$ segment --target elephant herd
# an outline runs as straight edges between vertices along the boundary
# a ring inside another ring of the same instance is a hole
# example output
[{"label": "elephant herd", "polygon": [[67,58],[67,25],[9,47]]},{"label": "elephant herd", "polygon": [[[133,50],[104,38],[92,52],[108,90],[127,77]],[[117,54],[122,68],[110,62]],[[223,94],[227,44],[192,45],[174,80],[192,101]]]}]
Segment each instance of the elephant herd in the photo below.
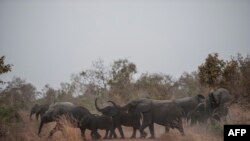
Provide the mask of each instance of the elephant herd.
[{"label": "elephant herd", "polygon": [[154,129],[154,123],[161,125],[165,127],[165,132],[169,132],[169,130],[175,128],[179,131],[181,135],[184,135],[183,121],[188,121],[191,125],[199,123],[206,123],[211,119],[220,121],[219,120],[223,117],[227,116],[230,103],[232,101],[232,97],[228,90],[223,88],[220,88],[210,93],[207,98],[202,95],[199,95],[172,100],[157,100],[146,98],[141,98],[129,101],[128,103],[122,106],[118,105],[113,101],[107,101],[113,105],[100,108],[97,103],[99,99],[95,98],[95,108],[103,115],[92,114],[89,110],[84,107],[75,105],[69,102],[57,102],[50,105],[36,105],[31,109],[30,118],[31,119],[33,114],[36,114],[36,118],[41,117],[38,133],[38,136],[42,130],[43,125],[50,122],[56,121],[56,125],[50,132],[48,137],[52,137],[55,132],[63,129],[63,125],[57,120],[62,116],[66,116],[75,128],[80,128],[83,139],[85,139],[85,130],[87,129],[91,131],[91,137],[94,139],[100,139],[101,135],[98,133],[98,129],[106,130],[105,138],[118,138],[114,129],[118,129],[121,138],[125,138],[123,131],[122,126],[133,127],[133,132],[130,138],[135,138],[138,129],[141,138],[145,138],[148,134],[143,130],[148,127],[151,135],[150,138],[155,138]]}]

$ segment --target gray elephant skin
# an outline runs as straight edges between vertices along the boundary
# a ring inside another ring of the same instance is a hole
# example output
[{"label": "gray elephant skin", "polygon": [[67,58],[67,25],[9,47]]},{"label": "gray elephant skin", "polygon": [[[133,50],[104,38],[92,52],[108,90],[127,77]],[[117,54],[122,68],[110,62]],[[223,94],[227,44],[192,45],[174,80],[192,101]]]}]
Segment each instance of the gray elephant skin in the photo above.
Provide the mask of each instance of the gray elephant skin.
[{"label": "gray elephant skin", "polygon": [[83,131],[84,133],[86,128],[87,129],[92,130],[91,135],[93,139],[93,132],[97,131],[99,129],[106,130],[106,132],[104,138],[105,139],[109,138],[110,140],[112,137],[116,138],[116,135],[114,131],[113,121],[111,117],[103,115],[101,115],[91,114],[90,116],[86,116],[83,120],[80,120],[80,127]]},{"label": "gray elephant skin", "polygon": [[50,122],[57,121],[59,117],[66,114],[72,109],[75,107],[76,107],[73,103],[67,102],[58,102],[51,104],[49,107],[49,108],[41,118],[38,134],[39,135],[42,129],[43,125]]},{"label": "gray elephant skin", "polygon": [[204,103],[205,102],[205,98],[204,96],[199,94],[199,95],[194,96],[190,97],[186,97],[177,99],[174,101],[182,108],[183,112],[183,116],[186,117],[187,117],[187,114],[191,111],[195,109],[200,103]]},{"label": "gray elephant skin", "polygon": [[140,128],[141,137],[146,137],[144,130],[148,126],[151,134],[150,138],[154,138],[154,123],[165,126],[167,132],[170,128],[174,128],[178,129],[181,134],[184,135],[184,132],[181,118],[182,116],[182,109],[175,101],[163,100],[156,100],[144,98],[133,100],[120,108],[125,109],[135,109],[134,111],[138,113],[141,113],[143,116],[142,124]]},{"label": "gray elephant skin", "polygon": [[40,105],[36,104],[31,108],[30,115],[30,120],[32,120],[32,115],[35,114],[36,116],[37,121],[40,115],[40,118],[43,116],[48,109],[49,108],[49,104],[44,104]]},{"label": "gray elephant skin", "polygon": [[[63,127],[63,125],[59,122],[59,118],[62,116],[64,116],[75,126],[73,127],[80,128],[82,137],[85,141],[85,133],[86,127],[82,125],[86,125],[85,120],[86,122],[88,121],[89,123],[89,120],[86,121],[85,118],[88,119],[93,115],[89,112],[89,110],[81,106],[77,106],[69,102],[56,102],[58,103],[51,104],[49,107],[48,111],[42,116],[40,125],[39,129],[38,134],[39,135],[42,129],[44,123],[45,124],[51,122],[56,121],[56,125],[50,132],[48,138],[52,137],[54,133],[58,131],[62,131]],[[101,137],[100,134],[98,134],[96,126],[94,126],[91,128],[91,135],[93,139],[98,139]]]},{"label": "gray elephant skin", "polygon": [[229,107],[231,103],[233,98],[232,96],[227,89],[223,88],[219,88],[214,91],[210,93],[209,92],[208,98],[207,98],[205,103],[202,103],[198,105],[195,109],[188,114],[188,116],[191,121],[191,125],[199,122],[200,123],[206,123],[208,119],[212,119],[219,120],[223,117],[226,117],[228,114]]},{"label": "gray elephant skin", "polygon": [[112,101],[111,102],[115,106],[107,106],[103,108],[98,107],[97,102],[97,97],[95,100],[95,105],[96,109],[104,115],[111,117],[112,117],[114,125],[113,123],[114,129],[116,129],[117,128],[120,134],[121,138],[124,138],[124,134],[121,126],[133,127],[133,132],[131,136],[131,138],[135,138],[136,136],[136,129],[137,131],[140,127],[140,121],[141,117],[140,114],[136,113],[128,112],[123,111],[118,108],[117,108],[116,104]]}]

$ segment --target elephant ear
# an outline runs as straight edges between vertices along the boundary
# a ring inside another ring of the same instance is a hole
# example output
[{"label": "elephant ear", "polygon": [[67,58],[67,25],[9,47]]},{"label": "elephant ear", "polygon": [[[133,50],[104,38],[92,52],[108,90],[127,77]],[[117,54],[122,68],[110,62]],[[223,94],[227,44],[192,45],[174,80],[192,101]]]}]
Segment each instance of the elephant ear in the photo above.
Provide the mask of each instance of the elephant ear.
[{"label": "elephant ear", "polygon": [[142,101],[137,104],[136,107],[135,111],[139,113],[149,112],[150,111],[152,106],[152,102],[148,100],[144,100],[146,101]]},{"label": "elephant ear", "polygon": [[198,102],[201,103],[205,101],[205,97],[203,95],[199,94],[197,95],[196,95]]},{"label": "elephant ear", "polygon": [[112,107],[110,111],[109,109],[109,114],[110,116],[114,116],[118,114],[119,111],[116,109]]},{"label": "elephant ear", "polygon": [[118,108],[117,110],[116,108],[112,106],[108,106],[104,108],[103,108],[101,112],[102,112],[103,115],[110,116],[114,116],[118,114],[119,114]]},{"label": "elephant ear", "polygon": [[205,109],[205,104],[203,103],[199,103],[201,104],[198,104],[194,111],[199,112],[203,112],[207,109]]},{"label": "elephant ear", "polygon": [[210,93],[209,94],[209,98],[210,104],[212,108],[217,108],[219,105],[219,101],[217,100],[216,99],[213,92],[212,92]]},{"label": "elephant ear", "polygon": [[85,116],[85,117],[81,119],[79,123],[80,127],[82,127],[83,125],[83,127],[88,125],[91,121],[91,117],[89,116]]}]

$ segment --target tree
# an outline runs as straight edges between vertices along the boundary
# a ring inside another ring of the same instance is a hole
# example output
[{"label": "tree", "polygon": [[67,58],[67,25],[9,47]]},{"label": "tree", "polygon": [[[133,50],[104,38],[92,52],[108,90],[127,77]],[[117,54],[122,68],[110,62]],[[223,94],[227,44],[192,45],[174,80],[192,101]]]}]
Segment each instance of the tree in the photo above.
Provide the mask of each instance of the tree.
[{"label": "tree", "polygon": [[0,100],[2,105],[14,107],[18,109],[27,109],[33,104],[36,99],[36,89],[32,84],[28,83],[24,80],[18,77],[14,77],[11,82],[9,82],[7,86],[3,91],[1,94],[1,96]]},{"label": "tree", "polygon": [[50,104],[55,102],[57,97],[57,91],[48,84],[46,84],[42,90],[44,94],[44,98],[47,104]]},{"label": "tree", "polygon": [[80,83],[84,86],[87,93],[102,94],[106,92],[108,88],[107,89],[109,77],[109,72],[107,68],[104,64],[103,60],[99,59],[98,61],[92,62],[92,64],[93,68],[91,69],[86,70],[81,72],[80,75],[81,78],[78,81],[78,83]]},{"label": "tree", "polygon": [[[12,67],[11,69],[12,65],[10,64],[5,64],[5,56],[1,56],[0,59],[0,75],[8,72],[11,71]],[[0,84],[3,84],[4,83],[1,79],[0,82]]]},{"label": "tree", "polygon": [[221,86],[223,86],[225,88],[229,89],[231,93],[236,93],[236,91],[238,91],[240,83],[240,73],[239,64],[237,60],[232,58],[230,61],[226,61],[225,66],[223,70],[222,77]]},{"label": "tree", "polygon": [[243,88],[242,96],[248,99],[249,101],[250,97],[250,57],[248,54],[247,57],[243,58],[239,53],[238,57],[239,67],[241,75],[240,78],[241,76],[241,80],[242,90]]},{"label": "tree", "polygon": [[223,72],[223,69],[225,65],[225,63],[224,61],[219,59],[218,57],[218,53],[213,53],[215,54],[209,54],[205,61],[205,63],[201,64],[198,68],[198,73],[201,84],[206,85],[207,85],[212,88],[213,88],[219,85],[221,81]]},{"label": "tree", "polygon": [[130,62],[126,59],[120,59],[116,61],[112,64],[110,75],[111,75],[111,77],[108,82],[109,86],[110,84],[111,93],[120,95],[125,101],[128,100],[129,95],[131,91],[132,85],[131,87],[132,76],[137,72],[136,67],[136,66],[134,63]]},{"label": "tree", "polygon": [[178,83],[178,87],[179,93],[182,93],[182,96],[193,96],[199,94],[203,93],[202,92],[202,88],[200,84],[197,72],[194,72],[190,73],[184,72],[181,76],[177,82]]},{"label": "tree", "polygon": [[172,88],[174,87],[175,83],[170,75],[158,74],[151,74],[145,73],[140,76],[140,77],[135,83],[137,90],[142,91],[144,92],[142,93],[148,93],[148,97],[149,96],[156,99],[169,99],[172,95]]}]

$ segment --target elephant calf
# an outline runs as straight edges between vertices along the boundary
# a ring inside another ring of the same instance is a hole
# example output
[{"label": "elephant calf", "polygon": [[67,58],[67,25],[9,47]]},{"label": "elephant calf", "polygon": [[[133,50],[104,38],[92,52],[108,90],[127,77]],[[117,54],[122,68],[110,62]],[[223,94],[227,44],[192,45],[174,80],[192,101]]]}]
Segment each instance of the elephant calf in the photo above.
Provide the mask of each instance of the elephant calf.
[{"label": "elephant calf", "polygon": [[119,132],[120,132],[121,138],[124,138],[124,134],[122,129],[122,125],[125,126],[129,127],[133,127],[133,132],[131,138],[135,138],[136,136],[136,130],[139,130],[141,124],[140,123],[141,116],[140,113],[128,112],[123,111],[112,101],[108,101],[110,102],[115,106],[107,106],[103,108],[99,108],[97,104],[97,97],[95,100],[95,105],[96,109],[104,115],[111,117],[112,117],[113,121],[113,123],[114,129],[118,128]]},{"label": "elephant calf", "polygon": [[93,131],[95,131],[99,129],[107,130],[106,131],[104,138],[105,139],[109,138],[110,140],[112,137],[116,138],[116,135],[114,131],[113,122],[112,118],[104,115],[98,115],[92,114],[88,116],[83,119],[80,123],[80,128],[84,130],[87,128],[88,129],[92,131],[91,134],[92,138],[93,136]]}]

